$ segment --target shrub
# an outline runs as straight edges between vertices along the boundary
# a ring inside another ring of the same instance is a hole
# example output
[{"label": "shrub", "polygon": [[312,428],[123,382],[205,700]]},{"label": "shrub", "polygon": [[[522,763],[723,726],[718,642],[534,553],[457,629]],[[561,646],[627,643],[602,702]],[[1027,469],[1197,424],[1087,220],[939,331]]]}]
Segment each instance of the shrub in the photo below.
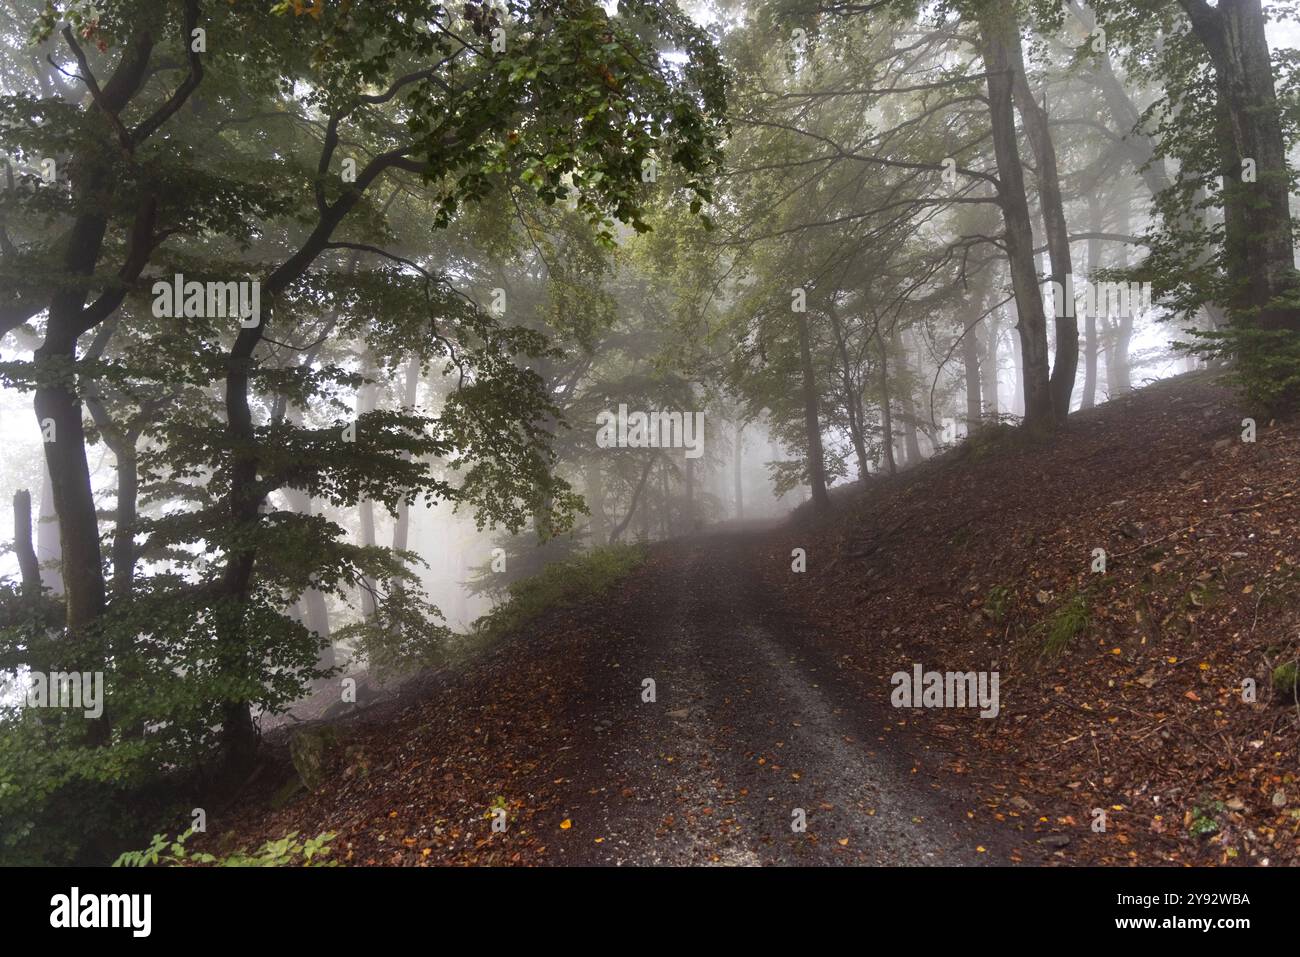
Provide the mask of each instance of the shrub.
[{"label": "shrub", "polygon": [[507,600],[474,623],[474,636],[490,641],[510,633],[550,609],[602,594],[645,561],[647,552],[644,546],[637,544],[619,544],[595,549],[574,559],[549,565],[538,574],[509,585]]},{"label": "shrub", "polygon": [[336,862],[320,860],[330,854],[329,842],[335,838],[336,833],[326,832],[304,842],[298,839],[299,832],[295,831],[276,841],[267,841],[256,851],[250,854],[241,850],[224,857],[205,852],[190,852],[184,845],[194,833],[192,829],[180,835],[173,841],[160,834],[154,836],[150,846],[142,850],[122,853],[113,863],[115,867],[175,866],[204,865],[231,867],[336,866]]}]

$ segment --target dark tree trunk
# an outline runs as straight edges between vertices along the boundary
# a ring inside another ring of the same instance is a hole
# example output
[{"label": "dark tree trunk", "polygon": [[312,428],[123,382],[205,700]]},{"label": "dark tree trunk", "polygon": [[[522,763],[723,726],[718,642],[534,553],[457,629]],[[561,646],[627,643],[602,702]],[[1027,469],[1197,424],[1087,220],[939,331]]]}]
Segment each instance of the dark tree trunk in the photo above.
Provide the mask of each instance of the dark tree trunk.
[{"label": "dark tree trunk", "polygon": [[[651,455],[647,460],[634,491],[627,513],[609,535],[609,544],[615,544],[620,538],[632,520],[637,511],[645,487],[657,459],[656,455]],[[643,536],[648,539],[648,510],[643,509]]]},{"label": "dark tree trunk", "polygon": [[1021,42],[1012,19],[1002,9],[990,4],[980,6],[979,21],[983,56],[986,67],[990,117],[999,181],[999,201],[1005,225],[1005,238],[1017,308],[1017,323],[1023,366],[1024,425],[1032,433],[1043,435],[1053,433],[1056,422],[1049,382],[1046,320],[1034,260],[1033,230],[1025,191],[1023,168],[1018,149],[1013,106],[1013,65],[1011,48]]},{"label": "dark tree trunk", "polygon": [[1020,29],[1011,11],[1015,8],[1007,4],[1006,21],[1014,32],[1014,42],[1004,43],[1013,75],[1014,95],[1027,137],[1034,155],[1039,193],[1039,204],[1043,219],[1048,247],[1052,281],[1058,291],[1054,318],[1055,356],[1049,382],[1053,410],[1058,422],[1064,422],[1070,410],[1079,357],[1078,329],[1072,293],[1073,273],[1070,245],[1061,192],[1055,146],[1051,138],[1047,109],[1036,100],[1027,80],[1019,37]]},{"label": "dark tree trunk", "polygon": [[[1289,171],[1261,0],[1222,0],[1214,7],[1202,0],[1178,0],[1190,19],[1193,31],[1204,46],[1215,69],[1217,94],[1226,119],[1224,186],[1226,263],[1234,286],[1232,304],[1258,328],[1300,331],[1300,309],[1278,300],[1294,286],[1295,276],[1292,223],[1289,202]],[[1254,161],[1256,182],[1242,182],[1242,160]]]},{"label": "dark tree trunk", "polygon": [[844,334],[838,311],[833,303],[828,308],[840,362],[843,399],[849,427],[850,436],[853,446],[860,476],[865,476],[868,471],[868,464],[863,423],[864,413],[860,391],[854,384],[853,365],[850,359]]}]

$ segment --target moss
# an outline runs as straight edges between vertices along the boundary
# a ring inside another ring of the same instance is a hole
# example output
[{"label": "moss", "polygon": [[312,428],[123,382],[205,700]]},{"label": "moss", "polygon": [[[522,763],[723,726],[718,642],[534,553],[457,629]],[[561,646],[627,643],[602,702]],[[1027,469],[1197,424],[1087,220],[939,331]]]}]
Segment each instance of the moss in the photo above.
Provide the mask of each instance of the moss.
[{"label": "moss", "polygon": [[1041,655],[1048,659],[1054,659],[1060,656],[1075,638],[1087,628],[1090,620],[1090,610],[1086,594],[1082,591],[1076,591],[1073,595],[1060,605],[1051,615],[1036,626],[1034,631],[1042,636],[1043,642]]},{"label": "moss", "polygon": [[1271,678],[1275,692],[1290,701],[1294,701],[1297,696],[1297,689],[1300,684],[1300,667],[1295,660],[1278,666],[1273,670]]}]

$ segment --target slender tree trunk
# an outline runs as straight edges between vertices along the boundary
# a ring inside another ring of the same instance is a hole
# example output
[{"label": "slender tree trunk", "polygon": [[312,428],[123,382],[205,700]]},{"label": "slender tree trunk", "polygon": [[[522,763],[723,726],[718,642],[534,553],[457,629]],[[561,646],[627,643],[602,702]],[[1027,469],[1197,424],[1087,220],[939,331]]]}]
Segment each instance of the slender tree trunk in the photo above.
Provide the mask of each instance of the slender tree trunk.
[{"label": "slender tree trunk", "polygon": [[674,524],[672,520],[669,487],[668,464],[665,460],[660,471],[661,519],[661,533],[664,539],[672,538],[674,530]]},{"label": "slender tree trunk", "polygon": [[965,392],[965,413],[967,430],[974,430],[982,417],[981,398],[981,387],[982,383],[979,354],[979,326],[975,324],[982,309],[982,300],[975,302],[973,311],[967,314],[962,333],[962,352],[964,368]]},{"label": "slender tree trunk", "polygon": [[898,379],[901,386],[898,391],[903,429],[903,439],[907,467],[916,466],[923,459],[918,439],[918,417],[912,390],[913,378],[911,371],[908,337],[900,333],[895,339],[894,344],[898,361]]},{"label": "slender tree trunk", "polygon": [[[1022,347],[1022,339],[1018,332],[1018,327],[1012,327],[1017,330],[1017,334],[1011,336],[1013,365],[1015,374],[1015,383],[1012,395],[1011,409],[1013,414],[1024,417],[1025,411],[1024,399],[1025,391],[1025,370]],[[1015,314],[1015,307],[1013,302],[1010,307]]]},{"label": "slender tree trunk", "polygon": [[607,518],[605,512],[606,507],[603,470],[596,463],[588,463],[585,474],[587,502],[590,514],[590,539],[593,544],[602,544],[610,540]]},{"label": "slender tree trunk", "polygon": [[[1116,330],[1113,351],[1115,378],[1111,381],[1112,395],[1123,395],[1131,390],[1131,370],[1129,356],[1129,350],[1134,324],[1134,308],[1131,304],[1129,309],[1123,310],[1123,314],[1115,318]],[[1125,192],[1118,208],[1118,227],[1125,235],[1130,228],[1129,195]],[[1118,251],[1120,268],[1128,267],[1128,247],[1121,245]]]},{"label": "slender tree trunk", "polygon": [[840,317],[836,306],[832,302],[828,308],[840,363],[843,399],[849,427],[850,436],[854,449],[860,477],[865,477],[868,471],[869,461],[867,456],[863,423],[863,411],[860,395],[860,390],[856,388],[853,379],[853,366],[850,359]]},{"label": "slender tree trunk", "polygon": [[[409,411],[415,408],[421,371],[419,358],[412,355],[408,360],[405,372],[405,379],[402,398],[403,410]],[[408,548],[410,518],[410,507],[404,498],[399,504],[393,531],[393,548],[402,552]],[[409,453],[404,452],[401,457],[408,462],[411,457]]]},{"label": "slender tree trunk", "polygon": [[810,336],[805,312],[795,313],[799,339],[809,480],[814,511],[823,512],[829,509],[830,501],[826,486],[824,458],[822,445],[817,387],[810,346]]},{"label": "slender tree trunk", "polygon": [[99,395],[92,394],[87,396],[86,404],[105,443],[114,455],[116,482],[115,512],[110,553],[112,565],[111,595],[115,600],[129,597],[133,590],[136,556],[135,527],[138,517],[138,499],[139,481],[136,444],[139,436],[135,429],[122,431],[112,419]]},{"label": "slender tree trunk", "polygon": [[894,453],[894,441],[889,380],[888,346],[884,335],[876,334],[880,344],[880,367],[882,430],[882,446],[886,469],[891,476],[897,474],[897,465]]},{"label": "slender tree trunk", "polygon": [[36,531],[36,552],[41,565],[41,576],[43,584],[53,595],[62,596],[64,592],[59,524],[54,504],[52,487],[47,464],[42,460],[42,469],[43,473],[39,520]]},{"label": "slender tree trunk", "polygon": [[[358,504],[361,544],[367,547],[374,547],[377,543],[374,505],[370,499],[362,499]],[[376,410],[378,386],[373,382],[367,382],[359,388],[355,407],[357,419],[364,415]],[[361,606],[363,617],[368,620],[373,618],[377,610],[374,595],[375,582],[367,577],[362,580]],[[372,379],[376,374],[376,369],[368,350],[362,359],[362,374]]]},{"label": "slender tree trunk", "polygon": [[745,425],[742,421],[736,424],[733,454],[734,458],[734,494],[735,516],[738,521],[744,519],[743,461],[743,445],[744,441],[743,434]]},{"label": "slender tree trunk", "polygon": [[32,508],[30,492],[24,489],[16,492],[13,499],[14,535],[14,551],[19,563],[23,595],[30,596],[40,595],[42,589],[39,566],[32,538]]},{"label": "slender tree trunk", "polygon": [[[327,599],[324,593],[315,588],[308,587],[299,599],[303,610],[303,624],[326,642],[318,652],[317,667],[326,669],[335,667],[337,660],[335,649],[331,639],[331,623]],[[298,514],[310,516],[315,512],[311,497],[300,489],[284,488],[283,492],[289,507]]]},{"label": "slender tree trunk", "polygon": [[687,457],[684,461],[685,483],[685,527],[688,534],[692,533],[698,530],[695,495],[695,460]]},{"label": "slender tree trunk", "polygon": [[[1086,308],[1084,338],[1085,343],[1084,354],[1085,374],[1080,409],[1094,408],[1098,374],[1097,361],[1098,352],[1096,308]],[[1088,240],[1087,248],[1089,275],[1089,282],[1096,283],[1100,267],[1101,241],[1095,234],[1101,232],[1103,223],[1101,201],[1094,193],[1088,196],[1089,222],[1089,231],[1094,234]]]},{"label": "slender tree trunk", "polygon": [[[658,456],[652,454],[647,460],[634,491],[627,513],[609,535],[609,544],[613,545],[618,541],[632,520],[637,511],[643,492]],[[648,539],[648,510],[643,509],[643,537]]]},{"label": "slender tree trunk", "polygon": [[1060,185],[1056,151],[1051,137],[1047,109],[1037,101],[1027,81],[1019,35],[1019,25],[1014,20],[1013,6],[1008,4],[1005,9],[1015,33],[1015,42],[1006,43],[1005,48],[1012,71],[1015,100],[1035,159],[1039,204],[1044,224],[1051,267],[1051,279],[1061,294],[1055,298],[1055,357],[1050,376],[1049,385],[1054,413],[1058,422],[1064,422],[1070,410],[1078,363],[1079,343],[1073,296],[1073,273],[1071,253]]},{"label": "slender tree trunk", "polygon": [[999,200],[1005,225],[1006,245],[1017,306],[1017,324],[1023,364],[1024,425],[1032,433],[1043,435],[1053,433],[1056,421],[1049,382],[1046,319],[1037,279],[1032,226],[1025,190],[1023,168],[1018,149],[1013,106],[1013,65],[1011,47],[1021,43],[1013,21],[1003,8],[981,4],[978,18],[987,77],[991,127],[999,179]]},{"label": "slender tree trunk", "polygon": [[986,418],[996,418],[1000,411],[998,372],[998,346],[1001,333],[1001,309],[995,309],[984,320],[987,327],[986,334],[981,337],[982,346],[980,362],[981,370],[981,386],[983,413]]}]

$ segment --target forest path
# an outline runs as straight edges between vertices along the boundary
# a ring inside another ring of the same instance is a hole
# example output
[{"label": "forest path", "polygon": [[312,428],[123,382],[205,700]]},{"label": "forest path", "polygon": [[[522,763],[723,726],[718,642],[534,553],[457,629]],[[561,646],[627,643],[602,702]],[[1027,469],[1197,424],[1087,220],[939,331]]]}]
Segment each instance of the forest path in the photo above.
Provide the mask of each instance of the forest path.
[{"label": "forest path", "polygon": [[[729,532],[662,545],[643,599],[597,642],[584,643],[567,666],[580,672],[580,689],[570,702],[564,782],[552,806],[572,823],[552,848],[552,861],[580,864],[971,864],[1006,858],[976,849],[998,835],[977,835],[956,798],[925,789],[909,761],[882,742],[881,723],[889,720],[886,689],[874,707],[838,680],[833,662],[818,661],[800,639],[801,623],[765,588],[753,565],[759,539],[754,533]],[[795,832],[796,808],[803,810],[807,831]],[[645,678],[654,680],[654,701],[645,701]]]}]

